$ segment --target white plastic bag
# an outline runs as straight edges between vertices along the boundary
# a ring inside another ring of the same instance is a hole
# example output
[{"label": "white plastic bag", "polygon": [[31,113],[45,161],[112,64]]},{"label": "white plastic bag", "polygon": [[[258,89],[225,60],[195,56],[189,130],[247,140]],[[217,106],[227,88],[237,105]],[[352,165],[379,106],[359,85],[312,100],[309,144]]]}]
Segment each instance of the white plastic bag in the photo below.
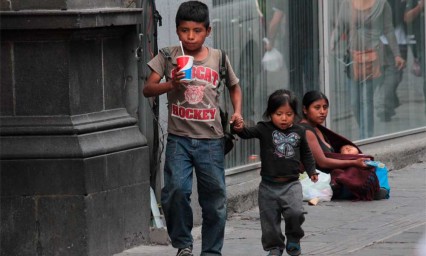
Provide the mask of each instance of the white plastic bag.
[{"label": "white plastic bag", "polygon": [[311,181],[309,177],[305,174],[301,176],[300,181],[302,185],[303,195],[303,199],[304,201],[308,201],[314,198],[318,198],[321,201],[330,201],[333,194],[330,184],[331,179],[330,174],[327,174],[322,172],[318,170],[315,170],[319,173],[318,177],[318,181],[315,183]]},{"label": "white plastic bag", "polygon": [[273,48],[269,51],[266,51],[262,59],[262,64],[265,70],[270,71],[278,71],[283,65],[283,57],[281,53],[275,48]]}]

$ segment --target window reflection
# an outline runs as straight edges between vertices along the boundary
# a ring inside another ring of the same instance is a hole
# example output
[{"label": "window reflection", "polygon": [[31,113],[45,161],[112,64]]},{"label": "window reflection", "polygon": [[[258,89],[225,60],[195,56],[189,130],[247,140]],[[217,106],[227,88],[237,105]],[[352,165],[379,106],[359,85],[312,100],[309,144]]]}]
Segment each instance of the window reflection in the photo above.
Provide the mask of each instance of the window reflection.
[{"label": "window reflection", "polygon": [[[424,0],[374,0],[373,6],[358,10],[354,10],[350,7],[366,1],[352,0],[212,0],[211,19],[213,30],[212,38],[214,47],[224,49],[227,53],[235,71],[239,77],[243,93],[243,117],[248,125],[254,124],[262,118],[268,95],[279,88],[291,89],[301,98],[306,91],[320,89],[327,92],[330,102],[330,121],[327,125],[337,132],[353,140],[364,139],[426,126],[426,109],[425,102],[426,88],[424,76],[425,72],[425,44],[424,11],[416,13],[416,17],[406,16],[409,11],[424,4]],[[351,61],[346,53],[354,50],[377,49],[380,62],[381,75],[378,79],[356,80],[348,77],[352,68]],[[227,168],[247,164],[258,161],[259,149],[256,140],[239,140],[234,150],[226,158]],[[405,68],[399,71],[395,65],[396,55],[405,61]],[[350,29],[352,25],[357,32],[351,36]],[[271,58],[267,59],[268,52],[272,52]]]},{"label": "window reflection", "polygon": [[[243,91],[243,116],[248,125],[254,124],[261,119],[266,106],[266,100],[270,93],[280,88],[293,89],[301,98],[306,91],[319,88],[319,79],[318,6],[318,1],[308,0],[289,1],[285,0],[213,0],[211,16],[213,31],[213,41],[214,47],[224,49],[227,53],[240,81]],[[227,167],[251,163],[258,160],[259,150],[256,140],[241,140],[236,143],[236,147],[227,157]]]},{"label": "window reflection", "polygon": [[[405,14],[409,9],[410,1],[402,0],[373,1],[371,6],[363,6],[364,1],[354,0],[347,0],[343,1],[329,1],[328,10],[332,17],[330,22],[332,33],[330,82],[330,99],[337,107],[331,107],[332,123],[332,129],[353,139],[363,139],[425,126],[424,97],[424,79],[413,74],[412,70],[414,61],[413,53],[419,60],[425,53],[414,52],[413,47],[424,41],[424,27],[418,29],[423,35],[417,35],[418,41],[413,40],[414,31],[410,32],[409,26],[404,19]],[[375,79],[354,80],[354,67],[353,50],[377,49],[380,60],[381,76]],[[403,67],[401,63],[402,58],[405,62]],[[351,59],[346,58],[348,52]],[[415,1],[416,5],[421,1]]]},{"label": "window reflection", "polygon": [[[259,120],[263,107],[266,89],[264,82],[264,74],[260,64],[263,51],[263,45],[262,40],[264,33],[263,21],[264,17],[258,2],[254,0],[250,1],[244,0],[239,1],[215,0],[213,6],[211,13],[211,17],[213,32],[213,42],[215,48],[220,48],[226,51],[233,66],[234,70],[240,79],[240,84],[243,91],[243,116],[248,125],[252,124]],[[250,157],[258,154],[259,150],[255,140],[239,140],[232,152],[227,155],[226,163],[227,167],[242,165],[256,160]]]}]

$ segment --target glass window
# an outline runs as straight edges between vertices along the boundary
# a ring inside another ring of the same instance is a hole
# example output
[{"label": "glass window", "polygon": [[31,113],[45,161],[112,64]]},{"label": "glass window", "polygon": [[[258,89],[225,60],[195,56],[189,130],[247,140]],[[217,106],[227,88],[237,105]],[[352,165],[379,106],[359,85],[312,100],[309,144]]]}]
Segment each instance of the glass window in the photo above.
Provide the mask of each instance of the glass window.
[{"label": "glass window", "polygon": [[[284,88],[293,90],[301,98],[306,91],[320,88],[319,69],[319,48],[318,1],[306,0],[291,1],[285,0],[278,0],[274,1],[268,0],[212,0],[211,23],[213,31],[213,47],[226,50],[235,71],[239,78],[243,93],[243,116],[247,125],[253,125],[262,119],[262,115],[265,110],[268,96],[275,90]],[[258,140],[238,140],[235,148],[227,157],[227,168],[259,161],[259,155]]]},{"label": "glass window", "polygon": [[[263,93],[260,89],[260,83],[262,76],[260,61],[262,50],[263,26],[262,22],[263,16],[259,9],[256,1],[240,1],[214,0],[211,12],[211,23],[213,31],[213,47],[223,49],[227,54],[237,75],[240,79],[240,84],[243,91],[243,116],[249,125],[251,120],[259,120],[255,116],[262,107],[262,103],[260,99]],[[256,140],[239,140],[232,152],[227,155],[227,167],[231,167],[240,165],[247,164],[251,155],[258,155],[258,149]],[[256,101],[256,95],[258,95],[260,100]]]},{"label": "glass window", "polygon": [[[420,0],[375,0],[371,6],[362,5],[367,1],[349,0],[331,0],[325,1],[303,0],[212,0],[211,18],[213,31],[212,41],[213,47],[225,49],[240,80],[243,91],[243,117],[248,125],[253,125],[262,119],[268,96],[277,89],[284,88],[293,90],[301,100],[304,93],[310,90],[322,90],[330,99],[330,111],[327,125],[337,132],[353,140],[367,139],[426,126],[426,108],[425,104],[426,86],[424,77],[425,73],[425,30],[424,11],[418,12]],[[259,161],[259,153],[258,140],[238,140],[235,149],[226,157],[227,168],[243,165]],[[372,58],[376,61],[369,64],[378,72],[359,78],[355,77],[354,68],[365,71],[359,63],[361,58]],[[416,15],[410,15],[409,11],[417,7]]]},{"label": "glass window", "polygon": [[[363,139],[394,133],[425,126],[426,122],[426,108],[425,103],[426,87],[424,77],[424,12],[416,17],[416,21],[408,23],[403,20],[408,11],[418,4],[418,0],[412,1],[389,0],[385,1],[373,1],[372,5],[364,5],[363,1],[353,0],[325,1],[328,15],[325,19],[325,23],[329,31],[330,45],[325,51],[329,51],[329,72],[327,73],[329,81],[328,94],[330,101],[330,120],[332,129],[354,140]],[[375,58],[377,53],[377,61],[363,63],[362,58]],[[378,73],[374,71],[375,64],[378,68]],[[401,59],[406,62],[401,64]]]}]

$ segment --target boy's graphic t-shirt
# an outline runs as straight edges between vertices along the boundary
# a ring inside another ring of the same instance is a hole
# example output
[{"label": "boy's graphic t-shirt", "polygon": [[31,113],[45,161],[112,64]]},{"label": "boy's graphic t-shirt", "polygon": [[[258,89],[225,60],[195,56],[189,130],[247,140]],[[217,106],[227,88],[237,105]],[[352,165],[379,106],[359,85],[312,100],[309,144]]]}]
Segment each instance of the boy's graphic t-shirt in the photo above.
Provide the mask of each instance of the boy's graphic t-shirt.
[{"label": "boy's graphic t-shirt", "polygon": [[291,127],[285,130],[282,130],[273,125],[271,121],[267,122],[259,122],[255,127],[245,127],[242,132],[237,133],[240,137],[245,139],[254,138],[258,138],[260,142],[261,168],[261,176],[276,177],[297,178],[299,177],[301,164],[303,164],[304,169],[310,176],[315,173],[315,161],[309,147],[306,137],[306,131],[302,126],[295,124]]},{"label": "boy's graphic t-shirt", "polygon": [[[168,132],[172,134],[194,138],[219,138],[223,137],[219,108],[219,103],[220,91],[227,88],[219,88],[220,77],[219,73],[221,53],[219,49],[208,48],[208,56],[202,61],[194,61],[192,72],[192,81],[181,85],[179,89],[173,90],[167,93],[168,103]],[[170,47],[170,59],[166,59],[163,54],[159,54],[152,59],[148,64],[150,68],[161,76],[165,76],[167,82],[173,78],[177,66],[176,61],[176,57],[182,55],[182,53],[179,46]],[[229,86],[233,86],[239,82],[229,62],[229,58],[226,58],[226,63],[229,79]]]}]

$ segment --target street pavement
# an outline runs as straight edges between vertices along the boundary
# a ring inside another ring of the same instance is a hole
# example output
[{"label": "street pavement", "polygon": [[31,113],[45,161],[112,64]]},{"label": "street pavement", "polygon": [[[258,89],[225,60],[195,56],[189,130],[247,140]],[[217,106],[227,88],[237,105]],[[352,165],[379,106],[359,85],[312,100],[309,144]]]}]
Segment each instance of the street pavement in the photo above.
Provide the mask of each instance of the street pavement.
[{"label": "street pavement", "polygon": [[[305,205],[305,209],[308,213],[304,224],[305,236],[301,241],[302,255],[325,255],[395,256],[409,255],[416,256],[426,256],[426,251],[420,254],[416,253],[416,249],[419,245],[422,236],[426,234],[426,161],[410,165],[398,170],[389,171],[389,181],[391,188],[390,198],[386,200],[372,201],[339,201],[321,202],[315,206]],[[224,246],[222,252],[224,256],[234,256],[243,255],[248,256],[267,255],[267,252],[263,251],[260,240],[261,234],[258,209],[255,208],[245,212],[232,215],[227,222]],[[144,245],[127,250],[114,256],[176,256],[176,250],[169,245]],[[193,231],[194,239],[194,255],[200,255],[201,240],[200,227],[195,227]],[[422,242],[424,247],[426,239]]]}]

